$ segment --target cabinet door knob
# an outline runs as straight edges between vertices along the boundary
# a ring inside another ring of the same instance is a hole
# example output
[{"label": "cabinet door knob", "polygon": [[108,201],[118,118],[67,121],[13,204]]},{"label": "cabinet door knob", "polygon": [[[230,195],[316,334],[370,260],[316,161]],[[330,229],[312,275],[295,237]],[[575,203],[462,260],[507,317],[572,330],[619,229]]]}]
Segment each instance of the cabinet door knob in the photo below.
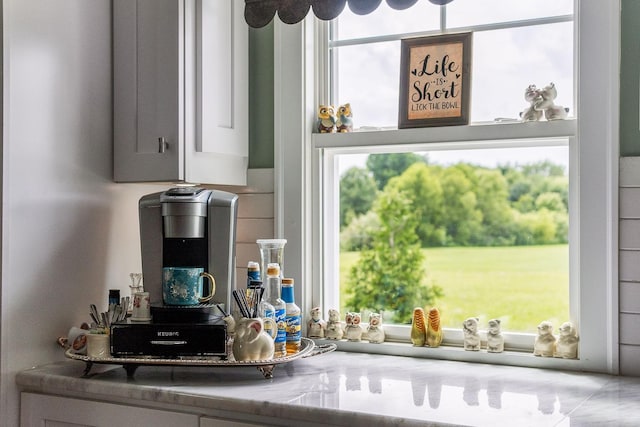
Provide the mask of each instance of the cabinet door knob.
[{"label": "cabinet door knob", "polygon": [[168,143],[164,137],[160,137],[158,138],[159,146],[159,153],[165,153],[166,149],[167,149],[169,144]]}]

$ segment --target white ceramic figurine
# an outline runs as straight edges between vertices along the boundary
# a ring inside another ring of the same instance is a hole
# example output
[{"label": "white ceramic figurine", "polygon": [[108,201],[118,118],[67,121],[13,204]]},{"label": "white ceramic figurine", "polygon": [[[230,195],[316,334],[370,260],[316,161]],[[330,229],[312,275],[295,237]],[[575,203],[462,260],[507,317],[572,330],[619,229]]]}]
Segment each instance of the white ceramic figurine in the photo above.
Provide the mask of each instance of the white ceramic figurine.
[{"label": "white ceramic figurine", "polygon": [[577,359],[579,337],[577,335],[574,325],[570,322],[564,322],[559,329],[559,336],[556,342],[556,346],[554,354],[554,357],[570,359]]},{"label": "white ceramic figurine", "polygon": [[552,357],[554,353],[556,341],[556,337],[552,334],[553,330],[553,326],[551,322],[547,321],[543,321],[537,327],[538,331],[538,335],[536,337],[534,345],[534,356]]},{"label": "white ceramic figurine", "polygon": [[369,324],[367,328],[367,338],[370,343],[382,343],[385,339],[385,335],[382,324],[382,319],[381,314],[377,313],[370,313],[369,318]]},{"label": "white ceramic figurine", "polygon": [[538,91],[541,99],[537,100],[534,107],[538,112],[544,112],[545,117],[548,121],[566,119],[569,109],[562,106],[555,105],[554,101],[557,96],[557,91],[554,83],[551,83]]},{"label": "white ceramic figurine", "polygon": [[466,319],[463,323],[464,343],[464,349],[468,351],[479,351],[481,347],[481,343],[480,338],[478,331],[478,326],[479,318],[475,317],[471,317]]},{"label": "white ceramic figurine", "polygon": [[347,340],[357,342],[361,341],[364,330],[361,325],[361,314],[354,312],[347,312],[345,319],[345,324],[344,335]]},{"label": "white ceramic figurine", "polygon": [[321,318],[321,311],[320,307],[315,307],[311,309],[310,315],[311,314],[310,319],[307,323],[307,333],[309,338],[325,338],[326,321]]},{"label": "white ceramic figurine", "polygon": [[341,324],[339,311],[330,308],[328,312],[329,316],[328,321],[325,333],[325,338],[330,339],[338,340],[342,339],[344,333]]},{"label": "white ceramic figurine", "polygon": [[488,321],[487,342],[487,351],[491,353],[499,353],[504,351],[504,339],[501,333],[501,323],[500,319],[492,319]]},{"label": "white ceramic figurine", "polygon": [[542,98],[536,86],[532,84],[528,86],[525,90],[525,100],[529,102],[530,106],[520,113],[521,120],[525,122],[530,121],[538,121],[542,118],[543,112],[536,109],[535,104],[543,99]]}]

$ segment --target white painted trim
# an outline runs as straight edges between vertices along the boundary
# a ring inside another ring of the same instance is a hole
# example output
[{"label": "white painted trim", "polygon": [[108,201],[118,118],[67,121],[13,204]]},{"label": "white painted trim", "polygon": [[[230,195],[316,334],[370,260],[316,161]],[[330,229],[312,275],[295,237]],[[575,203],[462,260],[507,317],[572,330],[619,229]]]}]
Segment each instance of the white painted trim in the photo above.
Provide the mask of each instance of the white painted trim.
[{"label": "white painted trim", "polygon": [[[579,99],[577,132],[579,139],[577,146],[579,163],[575,173],[580,175],[582,195],[577,203],[582,214],[578,222],[580,246],[580,327],[583,335],[588,334],[590,338],[581,342],[581,359],[575,363],[576,369],[613,373],[618,373],[617,213],[619,81],[620,24],[619,19],[620,1],[576,0],[576,27],[580,42],[578,48],[579,73],[578,78]],[[322,208],[318,193],[321,187],[314,179],[320,175],[320,166],[317,156],[322,149],[310,150],[311,124],[314,116],[313,87],[302,78],[309,69],[312,47],[307,38],[312,17],[306,23],[289,26],[275,22],[275,93],[276,195],[277,235],[289,239],[286,256],[296,250],[294,257],[285,261],[299,264],[286,267],[303,279],[306,291],[302,300],[304,313],[310,310],[312,289],[319,287],[322,274],[316,273],[322,263],[320,242],[313,245],[309,238],[322,236],[317,217]],[[487,362],[472,352],[462,352],[455,360]],[[322,136],[313,136],[313,142],[327,147],[340,143]],[[349,136],[331,135],[331,138],[344,138],[352,141],[361,138],[378,138],[375,133]],[[541,366],[552,368],[567,368],[562,361],[547,359]],[[519,357],[523,366],[540,366],[539,358],[534,365]],[[403,131],[399,137],[413,139],[413,133]]]}]

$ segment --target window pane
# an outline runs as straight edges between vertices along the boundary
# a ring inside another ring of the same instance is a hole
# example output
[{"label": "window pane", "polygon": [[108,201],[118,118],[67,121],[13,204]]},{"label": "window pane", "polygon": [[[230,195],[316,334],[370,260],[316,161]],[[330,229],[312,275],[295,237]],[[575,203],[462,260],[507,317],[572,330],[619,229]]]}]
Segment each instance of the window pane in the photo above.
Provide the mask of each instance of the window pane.
[{"label": "window pane", "polygon": [[456,0],[447,5],[447,28],[477,25],[547,17],[562,15],[569,15],[573,13],[573,0],[537,0],[533,1],[511,0]]},{"label": "window pane", "polygon": [[399,34],[422,31],[435,30],[439,29],[440,15],[440,8],[427,1],[420,1],[408,9],[402,10],[391,9],[384,0],[375,11],[367,15],[357,15],[351,12],[348,5],[335,21],[333,40],[340,40],[368,37],[384,34]]},{"label": "window pane", "polygon": [[540,89],[553,81],[557,90],[557,97],[554,101],[556,105],[568,107],[570,116],[574,115],[573,101],[574,97],[573,84],[573,23],[561,23],[545,25],[474,33],[473,44],[471,122],[491,121],[497,118],[519,118],[519,113],[529,106],[524,97],[525,89],[533,83]]},{"label": "window pane", "polygon": [[501,318],[503,331],[534,333],[541,320],[550,320],[557,325],[569,319],[568,174],[568,146],[559,146],[475,149],[385,154],[347,154],[337,156],[340,175],[340,305],[342,311],[384,311],[385,323],[407,323],[414,307],[439,307],[443,326],[459,329],[466,317],[479,317],[483,326],[492,318]]},{"label": "window pane", "polygon": [[380,127],[397,126],[398,120],[398,97],[400,53],[400,42],[395,41],[337,48],[333,49],[337,56],[337,92],[333,98],[336,104],[350,103],[353,111],[354,127],[358,128],[366,126]]},{"label": "window pane", "polygon": [[[519,113],[529,106],[524,97],[525,88],[534,83],[539,89],[553,82],[557,90],[555,104],[569,109],[569,116],[574,116],[573,65],[573,23],[559,23],[539,26],[480,32],[474,33],[471,92],[471,122],[485,122],[500,118],[519,119]],[[395,41],[342,47],[332,49],[337,72],[335,76],[337,92],[332,96],[336,104],[351,103],[356,128],[367,126],[374,127],[397,127],[400,54],[400,43]],[[556,43],[560,39],[567,43]],[[546,35],[542,38],[538,37],[542,33]]]}]

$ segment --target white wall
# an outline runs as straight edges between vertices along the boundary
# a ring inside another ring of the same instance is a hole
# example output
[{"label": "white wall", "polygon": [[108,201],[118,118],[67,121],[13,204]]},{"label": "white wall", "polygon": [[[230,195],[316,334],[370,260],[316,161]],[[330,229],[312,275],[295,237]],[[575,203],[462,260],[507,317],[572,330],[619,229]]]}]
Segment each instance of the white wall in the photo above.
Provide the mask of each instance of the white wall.
[{"label": "white wall", "polygon": [[2,256],[0,343],[0,425],[18,426],[18,393],[14,383],[15,373],[26,368],[65,358],[55,343],[56,336],[65,335],[69,327],[87,320],[89,303],[106,304],[108,288],[118,288],[128,292],[129,272],[141,271],[137,222],[137,201],[140,195],[166,188],[158,185],[124,185],[111,183],[112,167],[111,0],[3,0],[3,79],[4,127],[3,131]]}]

